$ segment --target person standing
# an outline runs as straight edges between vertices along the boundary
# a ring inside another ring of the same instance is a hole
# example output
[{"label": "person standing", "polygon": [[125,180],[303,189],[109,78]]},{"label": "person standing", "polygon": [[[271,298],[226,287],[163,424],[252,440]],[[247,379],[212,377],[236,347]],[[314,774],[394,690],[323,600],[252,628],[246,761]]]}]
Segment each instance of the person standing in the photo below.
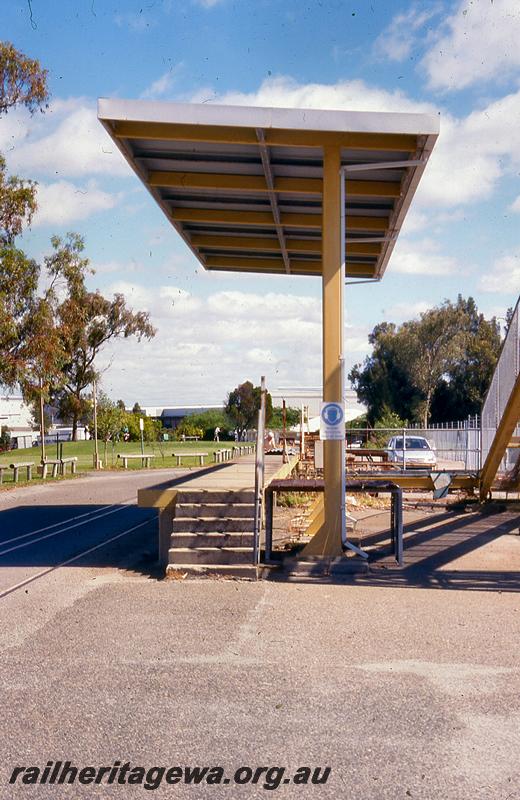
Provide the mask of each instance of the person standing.
[{"label": "person standing", "polygon": [[214,431],[214,441],[219,442],[220,427],[218,426],[217,426]]}]

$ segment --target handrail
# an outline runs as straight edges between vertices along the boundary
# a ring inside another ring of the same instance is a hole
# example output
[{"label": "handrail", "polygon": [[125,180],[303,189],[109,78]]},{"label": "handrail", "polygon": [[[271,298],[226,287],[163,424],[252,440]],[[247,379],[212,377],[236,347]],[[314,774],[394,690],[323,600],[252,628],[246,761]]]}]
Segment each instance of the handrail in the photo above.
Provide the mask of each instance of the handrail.
[{"label": "handrail", "polygon": [[261,397],[257,429],[255,463],[255,504],[254,527],[254,548],[253,557],[255,566],[259,564],[260,546],[260,536],[262,521],[263,497],[265,464],[264,449],[265,427],[266,403],[266,397],[265,376],[261,377]]}]

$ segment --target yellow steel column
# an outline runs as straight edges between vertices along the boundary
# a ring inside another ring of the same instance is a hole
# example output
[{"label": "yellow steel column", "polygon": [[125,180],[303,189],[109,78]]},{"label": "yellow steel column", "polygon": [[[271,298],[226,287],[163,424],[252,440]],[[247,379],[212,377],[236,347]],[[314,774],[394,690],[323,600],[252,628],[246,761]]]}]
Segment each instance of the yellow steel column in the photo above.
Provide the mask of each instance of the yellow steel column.
[{"label": "yellow steel column", "polygon": [[[343,337],[343,286],[341,264],[341,245],[340,241],[341,221],[341,155],[339,147],[325,147],[323,165],[322,270],[323,384],[323,401],[343,403],[343,395],[341,362]],[[342,462],[345,444],[341,441],[328,440],[323,442],[324,452],[324,524],[304,550],[302,555],[339,555],[343,552],[341,541],[341,517],[344,500],[342,496]]]}]

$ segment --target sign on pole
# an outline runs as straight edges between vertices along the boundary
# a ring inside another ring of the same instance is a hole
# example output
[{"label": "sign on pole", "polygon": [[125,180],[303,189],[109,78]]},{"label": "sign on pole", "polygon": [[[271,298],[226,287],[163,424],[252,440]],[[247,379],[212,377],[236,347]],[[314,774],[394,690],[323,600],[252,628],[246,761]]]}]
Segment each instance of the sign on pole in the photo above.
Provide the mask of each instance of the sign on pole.
[{"label": "sign on pole", "polygon": [[343,404],[338,402],[322,402],[320,406],[320,440],[345,440],[345,416]]},{"label": "sign on pole", "polygon": [[143,418],[139,418],[139,425],[140,431],[144,431],[144,420]]}]

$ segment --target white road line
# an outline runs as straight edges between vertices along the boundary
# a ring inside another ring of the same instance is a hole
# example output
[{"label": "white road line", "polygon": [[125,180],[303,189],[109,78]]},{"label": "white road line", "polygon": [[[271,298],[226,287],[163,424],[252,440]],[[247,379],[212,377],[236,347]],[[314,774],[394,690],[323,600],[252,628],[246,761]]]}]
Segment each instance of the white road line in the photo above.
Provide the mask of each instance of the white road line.
[{"label": "white road line", "polygon": [[91,522],[95,522],[104,517],[117,513],[130,507],[130,504],[122,505],[118,504],[117,507],[83,521],[68,526],[23,543],[1,550],[0,551],[0,557],[11,552],[34,544],[46,539],[50,538],[75,528],[80,527]]},{"label": "white road line", "polygon": [[155,518],[151,517],[143,522],[136,525],[131,528],[124,531],[64,561],[50,567],[0,592],[0,599],[20,588],[46,575],[55,570],[67,565],[96,550],[150,523]]}]

